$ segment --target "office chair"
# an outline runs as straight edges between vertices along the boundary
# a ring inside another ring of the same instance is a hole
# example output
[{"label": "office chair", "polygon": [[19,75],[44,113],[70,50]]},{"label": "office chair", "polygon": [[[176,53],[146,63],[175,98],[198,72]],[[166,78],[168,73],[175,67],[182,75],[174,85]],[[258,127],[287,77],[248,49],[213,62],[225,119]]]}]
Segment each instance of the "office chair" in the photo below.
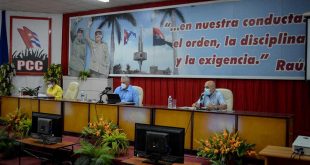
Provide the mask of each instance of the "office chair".
[{"label": "office chair", "polygon": [[64,99],[68,99],[72,100],[76,99],[79,91],[79,83],[77,82],[70,82],[70,83],[63,97]]},{"label": "office chair", "polygon": [[137,86],[133,86],[134,89],[138,91],[139,95],[139,106],[142,106],[143,104],[142,105],[143,101],[143,89],[141,87]]},{"label": "office chair", "polygon": [[233,94],[231,90],[223,88],[217,88],[216,90],[220,91],[223,95],[226,103],[227,105],[227,111],[232,111],[233,109]]}]

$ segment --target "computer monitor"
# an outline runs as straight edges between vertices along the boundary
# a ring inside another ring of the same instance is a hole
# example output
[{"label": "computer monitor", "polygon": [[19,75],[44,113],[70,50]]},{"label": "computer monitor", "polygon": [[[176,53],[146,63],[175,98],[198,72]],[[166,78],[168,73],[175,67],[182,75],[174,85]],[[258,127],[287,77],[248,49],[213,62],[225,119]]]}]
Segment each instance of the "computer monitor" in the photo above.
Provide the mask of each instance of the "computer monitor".
[{"label": "computer monitor", "polygon": [[182,128],[163,126],[145,124],[135,123],[135,135],[134,152],[134,156],[147,158],[146,163],[158,164],[177,163],[184,163],[184,146],[185,130],[186,129]]},{"label": "computer monitor", "polygon": [[40,142],[46,144],[52,144],[60,142],[62,142],[63,124],[63,118],[61,115],[51,114],[46,113],[32,112],[32,122],[31,133],[31,137],[37,139],[39,143]]}]

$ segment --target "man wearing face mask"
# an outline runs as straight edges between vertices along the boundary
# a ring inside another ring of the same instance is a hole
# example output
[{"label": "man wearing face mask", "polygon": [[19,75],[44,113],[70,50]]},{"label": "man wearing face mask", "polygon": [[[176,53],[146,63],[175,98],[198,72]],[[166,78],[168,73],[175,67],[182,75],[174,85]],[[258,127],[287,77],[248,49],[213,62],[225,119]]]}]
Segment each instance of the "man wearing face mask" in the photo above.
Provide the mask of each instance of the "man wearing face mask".
[{"label": "man wearing face mask", "polygon": [[55,80],[50,80],[46,83],[48,84],[47,92],[47,96],[51,97],[55,97],[55,99],[61,99],[63,94],[63,92],[62,88],[58,85],[57,85]]},{"label": "man wearing face mask", "polygon": [[224,99],[224,98],[223,94],[219,91],[216,90],[216,86],[214,81],[206,81],[204,91],[198,101],[192,104],[194,105],[191,106],[199,108],[204,107],[208,109],[209,110],[223,110],[227,109],[227,105]]},{"label": "man wearing face mask", "polygon": [[115,94],[119,94],[120,98],[121,98],[121,102],[133,102],[136,104],[134,105],[139,105],[139,96],[138,91],[133,88],[130,84],[130,80],[129,77],[125,76],[124,76],[122,77],[121,78],[121,86],[117,87],[114,92]]}]

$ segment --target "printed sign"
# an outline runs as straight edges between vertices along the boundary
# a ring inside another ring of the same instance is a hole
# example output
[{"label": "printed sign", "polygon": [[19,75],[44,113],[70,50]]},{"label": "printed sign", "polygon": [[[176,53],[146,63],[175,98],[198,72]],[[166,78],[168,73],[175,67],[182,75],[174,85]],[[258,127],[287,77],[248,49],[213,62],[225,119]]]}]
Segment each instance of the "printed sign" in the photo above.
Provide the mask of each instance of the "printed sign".
[{"label": "printed sign", "polygon": [[11,16],[10,21],[11,19],[11,33],[10,61],[15,64],[16,68],[16,73],[20,75],[43,75],[44,71],[45,73],[50,63],[51,33],[51,18],[23,17],[15,16]]},{"label": "printed sign", "polygon": [[[302,14],[310,10],[310,1],[306,0],[293,1],[289,0],[241,0],[233,1],[203,2],[169,7],[103,14],[91,15],[80,17],[71,17],[70,24],[71,36],[77,36],[79,32],[83,31],[80,36],[81,40],[77,42],[72,39],[70,43],[70,57],[78,54],[81,64],[79,70],[91,70],[94,49],[101,56],[106,58],[96,58],[98,63],[105,64],[110,76],[119,76],[125,74],[138,77],[156,77],[227,78],[250,79],[292,79],[299,80],[304,79],[305,73],[306,18]],[[105,43],[109,56],[105,55],[87,41],[87,36],[94,41],[99,30],[102,38],[98,38],[98,43]],[[79,43],[84,47],[77,47]],[[80,49],[83,53],[77,53]]]}]

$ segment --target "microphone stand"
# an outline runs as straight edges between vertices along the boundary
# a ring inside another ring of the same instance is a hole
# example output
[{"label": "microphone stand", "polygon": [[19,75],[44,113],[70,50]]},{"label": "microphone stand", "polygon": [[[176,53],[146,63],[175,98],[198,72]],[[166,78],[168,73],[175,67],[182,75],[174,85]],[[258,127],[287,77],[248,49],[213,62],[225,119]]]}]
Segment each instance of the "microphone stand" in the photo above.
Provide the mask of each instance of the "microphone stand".
[{"label": "microphone stand", "polygon": [[106,87],[105,90],[103,90],[100,94],[100,98],[98,102],[96,103],[103,103],[102,96],[107,94],[111,89],[111,87]]},{"label": "microphone stand", "polygon": [[98,102],[96,103],[103,103],[102,96],[106,94],[107,93],[105,89],[100,95],[100,98]]}]

